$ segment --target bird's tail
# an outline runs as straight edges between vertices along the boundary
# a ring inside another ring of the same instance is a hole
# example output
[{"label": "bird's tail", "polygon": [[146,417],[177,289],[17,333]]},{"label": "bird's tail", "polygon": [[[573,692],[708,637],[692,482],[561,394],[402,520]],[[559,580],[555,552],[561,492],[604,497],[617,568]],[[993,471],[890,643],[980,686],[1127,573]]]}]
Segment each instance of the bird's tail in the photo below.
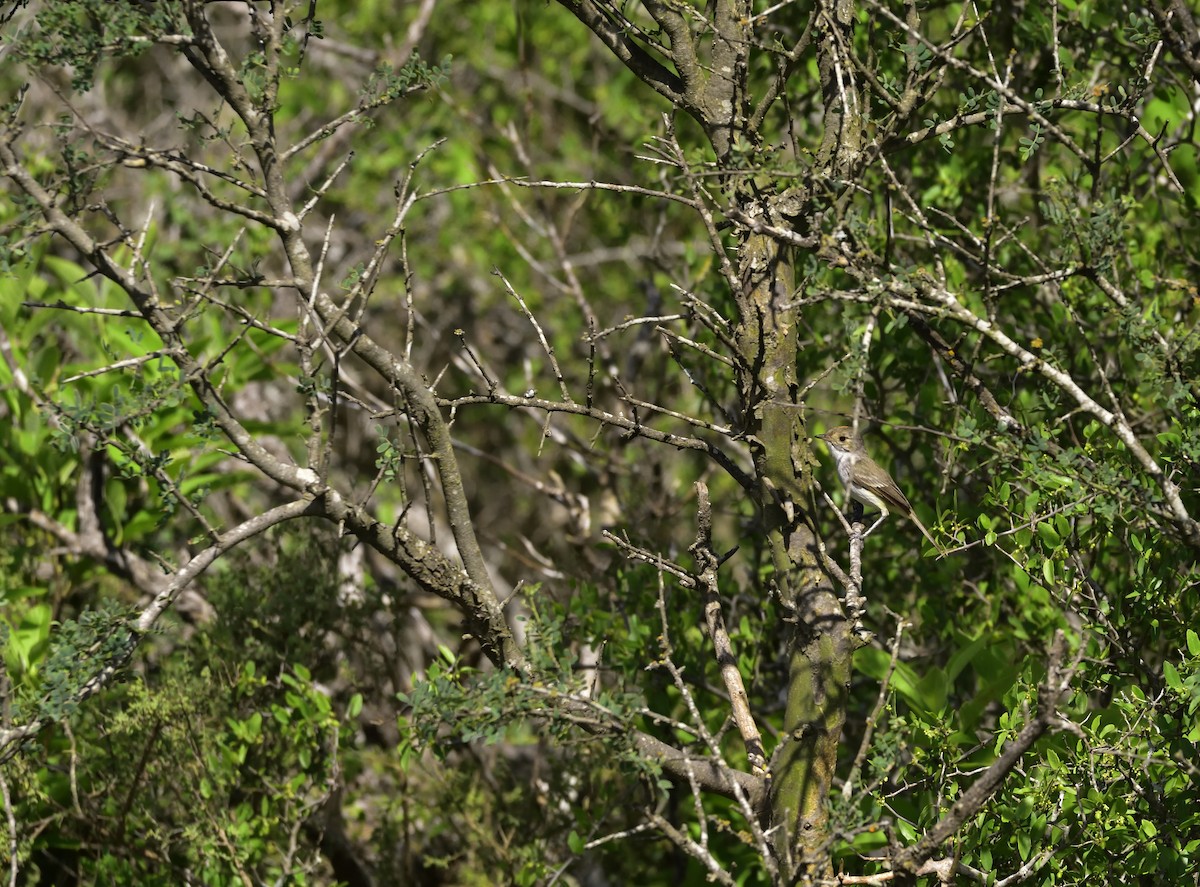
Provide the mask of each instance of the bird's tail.
[{"label": "bird's tail", "polygon": [[908,516],[934,548],[938,551],[940,556],[946,553],[945,549],[938,543],[912,510],[909,509]]}]

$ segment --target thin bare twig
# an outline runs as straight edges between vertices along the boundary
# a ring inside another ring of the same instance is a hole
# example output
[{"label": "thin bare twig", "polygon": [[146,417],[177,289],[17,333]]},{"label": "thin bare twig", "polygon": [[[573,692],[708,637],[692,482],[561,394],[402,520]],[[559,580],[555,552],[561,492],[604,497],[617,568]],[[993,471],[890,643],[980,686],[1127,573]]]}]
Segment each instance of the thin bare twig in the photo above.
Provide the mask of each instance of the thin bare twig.
[{"label": "thin bare twig", "polygon": [[493,268],[493,273],[501,279],[507,292],[516,300],[522,312],[533,327],[540,343],[550,363],[564,401],[570,404],[574,404],[555,354],[554,348],[550,344],[540,324],[522,297],[516,290],[504,274],[497,268]]},{"label": "thin bare twig", "polygon": [[697,570],[694,575],[695,586],[703,591],[705,618],[721,675],[729,695],[732,715],[744,742],[752,773],[766,777],[768,772],[761,734],[750,709],[748,697],[732,646],[722,611],[718,580],[718,568],[721,560],[712,547],[712,512],[707,485],[699,481],[695,484],[697,495],[697,537],[690,550],[696,560]]}]

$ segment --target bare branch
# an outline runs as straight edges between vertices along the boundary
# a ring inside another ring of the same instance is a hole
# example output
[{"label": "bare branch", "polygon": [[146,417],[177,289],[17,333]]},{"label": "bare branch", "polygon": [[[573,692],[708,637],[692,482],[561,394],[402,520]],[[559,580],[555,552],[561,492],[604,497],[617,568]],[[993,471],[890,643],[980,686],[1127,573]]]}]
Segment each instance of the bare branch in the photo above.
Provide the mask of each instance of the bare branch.
[{"label": "bare branch", "polygon": [[559,0],[569,10],[603,42],[621,62],[646,83],[671,103],[694,110],[695,106],[690,100],[685,84],[682,79],[661,63],[642,47],[616,19],[619,14],[615,9],[605,9],[609,4],[592,0]]},{"label": "bare branch", "polygon": [[717,572],[721,560],[712,548],[712,514],[707,485],[697,481],[697,537],[690,550],[696,559],[698,570],[694,575],[695,586],[703,591],[705,618],[722,678],[729,694],[733,718],[745,744],[752,773],[766,777],[767,763],[760,732],[750,709],[748,696],[737,663],[722,611]]}]

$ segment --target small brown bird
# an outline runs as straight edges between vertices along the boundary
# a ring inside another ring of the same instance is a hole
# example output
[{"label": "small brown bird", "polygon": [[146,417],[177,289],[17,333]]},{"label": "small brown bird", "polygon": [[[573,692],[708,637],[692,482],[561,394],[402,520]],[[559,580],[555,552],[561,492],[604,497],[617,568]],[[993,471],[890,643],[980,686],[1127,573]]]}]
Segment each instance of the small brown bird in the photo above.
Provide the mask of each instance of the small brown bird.
[{"label": "small brown bird", "polygon": [[864,444],[850,426],[838,426],[819,436],[828,446],[835,459],[839,476],[850,497],[868,505],[878,508],[881,513],[879,519],[863,534],[864,538],[886,519],[892,509],[903,513],[911,520],[938,551],[943,550],[915,514],[909,501],[887,472],[867,454]]}]

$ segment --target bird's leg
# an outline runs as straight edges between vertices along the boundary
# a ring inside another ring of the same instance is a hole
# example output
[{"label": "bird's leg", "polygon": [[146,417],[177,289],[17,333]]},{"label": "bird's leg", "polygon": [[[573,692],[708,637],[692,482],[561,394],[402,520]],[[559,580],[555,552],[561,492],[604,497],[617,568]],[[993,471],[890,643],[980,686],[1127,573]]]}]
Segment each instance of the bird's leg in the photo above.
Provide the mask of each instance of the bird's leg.
[{"label": "bird's leg", "polygon": [[864,540],[875,529],[889,517],[889,511],[885,508],[881,508],[881,512],[879,517],[863,534]]}]

